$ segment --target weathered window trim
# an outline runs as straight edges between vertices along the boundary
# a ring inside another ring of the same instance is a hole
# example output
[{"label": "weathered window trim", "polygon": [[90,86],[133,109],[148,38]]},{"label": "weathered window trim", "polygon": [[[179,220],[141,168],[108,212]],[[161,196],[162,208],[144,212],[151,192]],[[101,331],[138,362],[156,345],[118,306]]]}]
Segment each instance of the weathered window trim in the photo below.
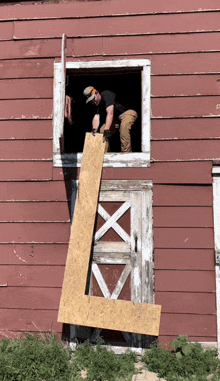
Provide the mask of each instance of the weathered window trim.
[{"label": "weathered window trim", "polygon": [[[109,153],[105,154],[103,166],[106,167],[149,167],[150,163],[150,60],[145,59],[141,60],[127,60],[105,61],[75,62],[66,62],[66,70],[70,69],[75,70],[79,69],[120,68],[141,68],[142,92],[142,135],[141,148],[142,152],[126,153]],[[63,124],[63,94],[65,87],[63,76],[62,63],[60,62],[54,62],[54,96],[53,119],[53,163],[55,167],[81,167],[82,153],[70,154],[61,154],[60,149],[60,139],[62,134]]]}]

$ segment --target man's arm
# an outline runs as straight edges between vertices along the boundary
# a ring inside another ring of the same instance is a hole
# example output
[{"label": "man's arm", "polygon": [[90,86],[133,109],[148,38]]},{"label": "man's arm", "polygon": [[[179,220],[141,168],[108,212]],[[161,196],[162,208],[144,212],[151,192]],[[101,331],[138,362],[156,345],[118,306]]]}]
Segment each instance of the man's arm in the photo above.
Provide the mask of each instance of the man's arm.
[{"label": "man's arm", "polygon": [[96,131],[98,130],[100,123],[100,116],[99,114],[95,114],[94,118],[93,116],[92,125],[92,129]]},{"label": "man's arm", "polygon": [[110,105],[112,106],[107,107],[106,112],[107,113],[106,117],[105,126],[105,130],[109,130],[112,124],[114,115],[114,105]]}]

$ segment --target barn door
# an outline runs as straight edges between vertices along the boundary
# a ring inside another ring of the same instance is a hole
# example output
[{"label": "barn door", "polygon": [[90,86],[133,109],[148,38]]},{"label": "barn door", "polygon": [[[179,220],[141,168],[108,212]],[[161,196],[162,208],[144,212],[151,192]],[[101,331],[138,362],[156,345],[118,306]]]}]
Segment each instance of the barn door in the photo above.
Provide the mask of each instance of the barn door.
[{"label": "barn door", "polygon": [[[101,188],[97,210],[97,214],[91,258],[91,266],[89,282],[89,291],[90,295],[114,299],[122,299],[140,303],[153,303],[152,228],[152,184],[148,181],[118,180],[112,181],[102,181]],[[107,343],[119,347],[137,347],[141,348],[144,345],[142,336],[125,332],[119,332],[95,328],[89,330],[89,339],[94,343],[100,335]],[[78,334],[82,333],[83,328],[77,327]]]}]

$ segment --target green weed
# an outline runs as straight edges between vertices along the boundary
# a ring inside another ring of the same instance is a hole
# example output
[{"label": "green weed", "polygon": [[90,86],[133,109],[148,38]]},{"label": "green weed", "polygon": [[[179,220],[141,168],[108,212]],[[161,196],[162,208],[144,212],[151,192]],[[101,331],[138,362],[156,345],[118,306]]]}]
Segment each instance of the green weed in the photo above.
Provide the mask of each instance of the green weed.
[{"label": "green weed", "polygon": [[95,348],[88,342],[80,346],[73,354],[70,348],[63,345],[59,342],[55,334],[35,336],[27,334],[24,340],[18,339],[15,340],[3,339],[0,344],[0,381],[69,381],[82,380],[81,375],[81,369],[87,370],[87,381],[108,381],[125,380],[130,381],[135,372],[135,368],[134,364],[137,359],[136,355],[131,350],[124,354],[117,355],[109,348],[102,346],[101,338]]},{"label": "green weed", "polygon": [[[73,354],[71,349],[59,342],[55,334],[52,333],[38,336],[27,334],[24,340],[18,339],[15,340],[3,339],[0,344],[0,381],[77,381],[82,380],[81,374],[81,370],[86,370],[86,381],[131,381],[133,374],[138,373],[135,369],[135,363],[138,360],[136,354],[128,350],[125,354],[116,355],[110,347],[104,346],[101,338],[95,347],[88,342],[81,344]],[[156,342],[151,347],[151,349],[146,351],[142,358],[149,371],[155,372],[167,381],[206,381],[208,375],[212,375],[211,381],[220,381],[220,359],[217,358],[217,349],[203,351],[202,346],[198,343],[188,343],[186,335],[182,335],[173,340],[171,343],[173,350],[165,348]]]},{"label": "green weed", "polygon": [[81,369],[87,370],[87,381],[102,381],[131,380],[133,376],[136,372],[134,363],[137,362],[137,356],[132,352],[128,350],[125,354],[116,355],[111,349],[101,345],[104,344],[100,338],[96,347],[94,347],[88,342],[79,346],[78,350],[74,353],[74,361],[76,361],[77,366]]},{"label": "green weed", "polygon": [[77,369],[73,367],[70,362],[71,354],[70,348],[66,348],[60,344],[55,334],[51,334],[49,339],[27,334],[24,340],[17,339],[15,340],[3,339],[0,346],[0,381],[68,381],[74,380],[77,373]]},{"label": "green weed", "polygon": [[204,350],[200,343],[191,343],[187,342],[187,335],[178,336],[178,337],[169,343],[173,347],[173,351],[160,346],[157,341],[152,345],[150,350],[145,352],[141,360],[147,365],[148,370],[158,373],[160,377],[164,378],[167,381],[202,381],[207,380],[208,375],[212,374],[212,381],[220,380],[220,374],[219,369],[220,365],[220,361],[217,357],[217,349],[212,349]]}]

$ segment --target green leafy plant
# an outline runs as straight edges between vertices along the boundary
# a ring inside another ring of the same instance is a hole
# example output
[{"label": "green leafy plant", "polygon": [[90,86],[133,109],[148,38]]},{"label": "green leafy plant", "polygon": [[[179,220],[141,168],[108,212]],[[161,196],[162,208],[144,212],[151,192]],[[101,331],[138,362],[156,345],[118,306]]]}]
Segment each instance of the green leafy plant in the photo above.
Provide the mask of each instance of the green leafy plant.
[{"label": "green leafy plant", "polygon": [[[104,345],[100,338],[96,346],[92,346],[89,341],[79,346],[73,354],[69,347],[62,344],[57,338],[55,334],[50,334],[33,335],[27,334],[24,340],[19,339],[15,340],[3,339],[0,343],[0,381],[77,381],[82,380],[81,371],[86,369],[86,381],[131,381],[133,375],[138,372],[135,368],[135,364],[138,360],[136,354],[128,350],[125,354],[116,355],[111,348]],[[206,381],[209,374],[212,381],[220,381],[220,361],[217,356],[217,349],[203,351],[202,346],[198,343],[191,343],[187,341],[187,335],[182,335],[170,342],[172,350],[162,347],[157,341],[152,345],[150,350],[147,350],[141,359],[146,365],[149,370],[157,373],[167,381]]]},{"label": "green leafy plant", "polygon": [[69,347],[61,344],[54,333],[46,334],[35,335],[27,334],[24,340],[18,339],[15,340],[3,339],[0,344],[0,381],[73,381],[82,380],[81,374],[81,370],[87,370],[86,381],[117,381],[125,380],[130,381],[136,372],[134,363],[137,361],[137,357],[132,351],[127,351],[125,354],[117,355],[109,348],[102,345],[103,343],[100,338],[96,347],[92,346],[88,341],[80,346],[73,354]]},{"label": "green leafy plant", "polygon": [[220,372],[219,374],[220,361],[217,357],[217,349],[212,349],[204,350],[200,343],[191,343],[187,342],[187,335],[178,336],[178,337],[168,344],[173,346],[173,350],[170,350],[162,346],[157,342],[152,345],[150,350],[145,352],[141,360],[147,365],[148,370],[158,373],[160,377],[162,377],[168,381],[201,381],[206,380],[208,375],[212,374],[212,381],[220,380]]},{"label": "green leafy plant", "polygon": [[55,334],[51,334],[50,337],[35,336],[33,335],[27,334],[24,340],[18,339],[14,340],[10,340],[6,338],[2,340],[0,347],[0,381],[67,381],[74,380],[77,373],[78,369],[71,364],[70,360],[71,356],[71,352],[70,348],[65,348],[58,340]]},{"label": "green leafy plant", "polygon": [[169,343],[172,346],[177,358],[181,358],[184,355],[190,355],[190,354],[192,351],[192,345],[189,345],[191,344],[187,342],[187,335],[179,335],[178,338],[175,339]]},{"label": "green leafy plant", "polygon": [[110,348],[102,345],[103,343],[102,339],[99,339],[96,347],[92,346],[88,341],[84,344],[80,345],[78,349],[74,355],[74,360],[79,368],[82,369],[87,370],[87,381],[106,381],[127,380],[131,380],[133,376],[136,372],[134,363],[137,362],[137,358],[136,354],[128,350],[125,354],[116,355]]}]

